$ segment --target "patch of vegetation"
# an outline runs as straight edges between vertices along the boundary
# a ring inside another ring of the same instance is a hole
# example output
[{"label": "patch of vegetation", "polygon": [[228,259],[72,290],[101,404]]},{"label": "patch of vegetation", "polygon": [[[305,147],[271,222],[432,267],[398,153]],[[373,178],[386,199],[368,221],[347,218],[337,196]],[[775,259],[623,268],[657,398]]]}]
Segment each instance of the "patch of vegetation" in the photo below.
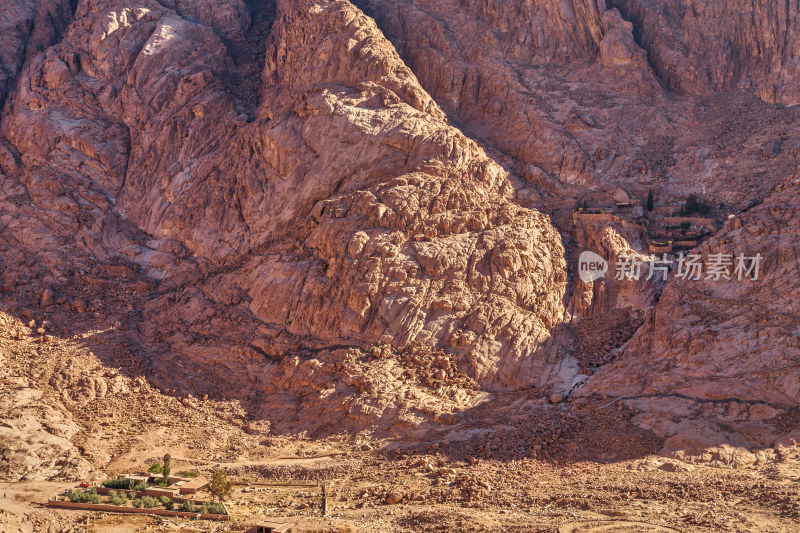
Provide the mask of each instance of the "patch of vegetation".
[{"label": "patch of vegetation", "polygon": [[136,484],[134,480],[121,478],[117,478],[115,479],[111,479],[103,482],[102,485],[107,488],[116,489],[133,490],[133,488]]},{"label": "patch of vegetation", "polygon": [[164,455],[163,464],[161,468],[163,477],[161,483],[162,486],[166,487],[169,483],[169,478],[171,471],[171,457],[168,453]]},{"label": "patch of vegetation", "polygon": [[108,494],[109,499],[112,505],[121,506],[126,505],[127,499],[124,495],[117,492],[111,489]]},{"label": "patch of vegetation", "polygon": [[179,472],[178,475],[184,477],[188,477],[195,478],[199,477],[200,473],[198,470],[194,469],[192,470]]},{"label": "patch of vegetation", "polygon": [[168,510],[173,510],[174,506],[174,502],[169,497],[165,496],[161,496],[159,499],[160,502],[163,507]]},{"label": "patch of vegetation", "polygon": [[181,511],[190,512],[195,512],[195,508],[196,508],[195,504],[190,500],[188,500],[183,503],[181,507]]},{"label": "patch of vegetation", "polygon": [[160,502],[157,499],[150,496],[143,496],[141,499],[142,507],[149,509],[158,506]]},{"label": "patch of vegetation", "polygon": [[222,503],[212,502],[205,502],[202,506],[200,512],[204,514],[215,514],[222,515],[227,514],[224,507]]},{"label": "patch of vegetation", "polygon": [[135,508],[141,508],[143,504],[141,498],[135,498],[132,503]]},{"label": "patch of vegetation", "polygon": [[162,463],[153,463],[148,470],[148,472],[152,473],[161,474],[163,473],[163,468],[161,464]]},{"label": "patch of vegetation", "polygon": [[698,199],[694,194],[689,194],[683,207],[679,212],[680,217],[681,216],[703,215],[702,216],[708,215],[711,209],[710,205],[703,201]]},{"label": "patch of vegetation", "polygon": [[100,495],[97,492],[96,488],[92,487],[87,491],[76,491],[68,490],[68,496],[69,500],[74,503],[88,503],[97,504],[101,503],[102,499]]},{"label": "patch of vegetation", "polygon": [[220,501],[223,501],[232,494],[233,486],[233,482],[228,479],[227,470],[223,468],[221,468],[215,471],[208,486],[208,491]]}]

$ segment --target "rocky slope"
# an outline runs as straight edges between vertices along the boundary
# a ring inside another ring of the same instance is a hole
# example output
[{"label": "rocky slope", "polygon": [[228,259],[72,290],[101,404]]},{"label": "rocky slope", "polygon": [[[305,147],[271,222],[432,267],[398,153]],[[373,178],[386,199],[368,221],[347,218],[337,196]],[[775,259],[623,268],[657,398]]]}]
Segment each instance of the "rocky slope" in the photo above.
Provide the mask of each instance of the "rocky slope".
[{"label": "rocky slope", "polygon": [[[649,399],[670,395],[688,402],[744,401],[774,410],[755,415],[765,419],[796,409],[799,397],[794,309],[796,168],[800,147],[793,138],[800,124],[794,93],[793,25],[797,15],[763,4],[727,1],[709,8],[689,2],[543,2],[396,0],[209,1],[185,2],[85,0],[77,1],[0,2],[0,274],[3,316],[26,325],[7,329],[13,342],[60,342],[77,337],[105,365],[133,380],[141,378],[171,396],[233,401],[270,431],[319,435],[368,428],[395,436],[428,430],[428,424],[454,422],[490,392],[534,387],[542,396],[569,391],[588,380],[582,394],[634,395],[645,412],[658,413],[641,423],[673,436]],[[576,275],[577,254],[589,247],[614,264],[621,252],[647,252],[643,229],[613,221],[573,223],[570,214],[581,196],[621,186],[641,201],[653,189],[660,208],[678,204],[691,192],[708,201],[721,230],[698,251],[762,252],[766,276],[756,284],[581,282]],[[53,388],[99,391],[79,369],[65,369]],[[75,434],[67,421],[55,431],[26,425],[56,449]],[[9,397],[35,398],[29,374],[7,376]],[[37,469],[52,475],[56,464],[43,459]],[[781,436],[775,432],[751,443],[770,444]],[[71,461],[68,446],[56,455]]]},{"label": "rocky slope", "polygon": [[[795,412],[800,394],[800,383],[797,330],[798,318],[796,285],[798,234],[798,179],[794,176],[778,187],[763,204],[729,219],[718,235],[702,244],[697,251],[705,256],[720,253],[750,257],[761,254],[758,279],[740,279],[732,272],[731,279],[674,280],[668,284],[638,332],[619,351],[619,359],[598,373],[582,393],[602,393],[625,398],[629,404],[651,413],[643,422],[672,439],[665,444],[668,448],[699,453],[705,448],[733,442],[748,448],[772,446],[779,438],[768,420],[781,413]],[[680,423],[674,415],[688,409],[702,416],[702,422]]]},{"label": "rocky slope", "polygon": [[[201,24],[203,11],[182,14],[154,3],[131,8],[116,2],[81,3],[63,40],[31,60],[6,111],[8,205],[3,238],[12,312],[23,313],[26,304],[35,303],[64,333],[77,331],[58,314],[119,306],[118,328],[152,378],[164,389],[250,400],[260,410],[264,396],[311,389],[320,396],[332,386],[339,388],[331,405],[351,397],[360,388],[341,378],[342,346],[367,349],[381,343],[401,352],[417,345],[446,347],[457,358],[460,369],[491,389],[544,383],[561,368],[552,332],[564,319],[565,265],[560,237],[545,216],[511,203],[508,174],[469,139],[448,125],[444,115],[368,18],[347,2],[280,4],[265,53],[261,90],[253,118],[237,113],[224,81],[233,67],[224,38],[232,26],[248,27],[247,11],[236,8],[212,11],[217,18]],[[36,256],[39,269],[32,275],[14,265]],[[92,280],[111,292],[85,295]],[[303,37],[314,33],[329,36],[321,43]]]},{"label": "rocky slope", "polygon": [[671,89],[690,94],[708,94],[737,87],[752,91],[766,101],[795,105],[799,103],[796,82],[798,74],[798,6],[791,3],[779,4],[755,1],[732,1],[709,4],[704,2],[680,0],[664,2],[655,2],[647,0],[609,0],[608,5],[617,9],[637,27],[635,38],[647,50],[649,59],[656,74]]},{"label": "rocky slope", "polygon": [[[504,2],[488,0],[473,3],[466,9],[457,2],[430,0],[357,1],[378,23],[427,90],[468,134],[486,144],[492,154],[522,179],[520,201],[555,209],[563,205],[564,198],[578,198],[584,191],[622,186],[642,198],[654,188],[663,204],[696,192],[739,210],[764,197],[765,191],[781,182],[794,168],[792,125],[798,123],[797,109],[768,105],[754,95],[762,93],[744,83],[752,92],[733,92],[741,86],[733,82],[710,87],[689,82],[692,66],[676,67],[676,76],[692,90],[665,83],[649,43],[670,23],[687,25],[691,40],[680,49],[706,68],[726,73],[739,72],[737,59],[767,70],[772,63],[747,55],[751,48],[766,50],[765,35],[747,26],[772,27],[774,6],[754,6],[749,10],[732,1],[701,9],[714,24],[680,15],[692,11],[686,3],[669,10],[663,3],[635,2]],[[636,9],[653,15],[643,22],[630,13]],[[724,35],[742,35],[748,42],[726,41]],[[764,146],[776,142],[780,149],[766,156]],[[735,13],[752,13],[752,22]],[[710,29],[724,26],[723,34]]]}]

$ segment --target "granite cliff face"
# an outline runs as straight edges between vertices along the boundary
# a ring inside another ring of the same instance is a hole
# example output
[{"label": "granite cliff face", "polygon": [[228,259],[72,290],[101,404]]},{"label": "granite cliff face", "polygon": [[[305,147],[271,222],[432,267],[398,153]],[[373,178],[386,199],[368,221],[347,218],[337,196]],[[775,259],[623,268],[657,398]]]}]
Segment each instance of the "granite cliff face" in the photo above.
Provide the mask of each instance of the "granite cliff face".
[{"label": "granite cliff face", "polygon": [[796,86],[798,71],[799,47],[798,6],[790,2],[781,4],[756,1],[736,1],[711,3],[681,0],[662,2],[631,0],[609,0],[608,5],[616,8],[636,26],[635,38],[646,49],[655,73],[670,89],[689,94],[706,94],[738,88],[752,91],[765,101],[795,105],[799,102]]},{"label": "granite cliff face", "polygon": [[[68,311],[101,306],[73,293],[79,277],[109,274],[104,262],[119,265],[114,272],[145,279],[124,290],[142,295],[141,305],[127,305],[125,338],[145,353],[161,352],[145,360],[155,381],[171,390],[254,399],[274,391],[290,355],[349,346],[369,352],[376,343],[402,352],[412,346],[444,347],[457,358],[459,369],[491,389],[546,383],[559,369],[558,345],[552,334],[563,322],[566,277],[562,240],[545,215],[512,203],[508,173],[453,126],[370,20],[347,2],[278,4],[262,58],[263,66],[257,102],[237,100],[226,87],[232,72],[246,68],[250,57],[231,57],[226,40],[234,29],[250,27],[249,13],[238,4],[218,10],[175,11],[154,2],[131,7],[120,2],[78,4],[74,21],[60,42],[29,61],[5,115],[8,166],[4,175],[9,193],[4,239],[9,289],[42,283],[54,295],[44,306]],[[40,278],[31,279],[12,264],[36,256]],[[76,280],[75,287],[64,287],[63,279]],[[248,375],[249,388],[236,387]],[[28,234],[44,240],[33,246]],[[307,36],[325,34],[322,41]]]},{"label": "granite cliff face", "polygon": [[[423,0],[314,0],[173,2],[97,0],[69,1],[0,2],[0,251],[1,311],[25,324],[25,335],[92,335],[100,359],[171,394],[235,399],[278,432],[337,431],[374,427],[401,433],[431,421],[451,420],[485,392],[534,387],[566,393],[588,380],[583,392],[631,396],[682,395],[694,401],[744,399],[786,410],[799,403],[794,308],[796,168],[800,145],[793,139],[800,124],[795,92],[794,26],[798,15],[770,4],[621,1],[463,2]],[[765,278],[756,285],[582,283],[575,274],[581,249],[600,251],[613,264],[621,252],[647,253],[646,228],[616,221],[576,222],[570,216],[581,196],[620,187],[639,200],[655,189],[659,206],[679,205],[690,192],[707,201],[720,228],[699,250],[763,250]],[[614,340],[598,345],[598,331]]]}]

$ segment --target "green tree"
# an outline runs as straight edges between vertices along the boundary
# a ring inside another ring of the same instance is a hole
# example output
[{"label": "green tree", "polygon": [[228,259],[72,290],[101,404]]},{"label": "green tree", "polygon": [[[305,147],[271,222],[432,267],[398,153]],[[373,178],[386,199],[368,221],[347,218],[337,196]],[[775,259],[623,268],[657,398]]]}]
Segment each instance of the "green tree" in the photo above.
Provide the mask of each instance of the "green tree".
[{"label": "green tree", "polygon": [[647,201],[646,206],[648,211],[652,211],[654,208],[654,198],[652,190],[651,189],[648,193]]},{"label": "green tree", "polygon": [[161,464],[162,463],[154,463],[148,470],[148,472],[153,473],[159,474],[163,473],[163,468]]},{"label": "green tree", "polygon": [[130,479],[122,478],[116,478],[102,482],[103,486],[113,489],[125,489],[132,490],[136,484],[134,480]]},{"label": "green tree", "polygon": [[228,479],[227,470],[223,468],[219,468],[214,473],[208,487],[209,492],[216,497],[219,501],[223,501],[231,495],[233,488],[233,482]]},{"label": "green tree", "polygon": [[209,514],[215,514],[222,515],[226,514],[225,508],[221,503],[211,502],[205,502],[201,508],[200,512],[204,514],[208,513]]},{"label": "green tree", "polygon": [[690,194],[687,198],[680,214],[684,216],[690,216],[695,214],[706,215],[710,212],[710,206],[705,202],[697,198],[694,194]]},{"label": "green tree", "polygon": [[169,478],[171,471],[171,457],[169,453],[164,455],[163,461],[162,472],[163,477],[162,482],[162,486],[167,486],[169,482]]},{"label": "green tree", "polygon": [[94,487],[87,491],[73,491],[71,489],[68,493],[68,497],[71,502],[78,503],[89,503],[98,504],[102,502],[102,498],[97,492]]}]

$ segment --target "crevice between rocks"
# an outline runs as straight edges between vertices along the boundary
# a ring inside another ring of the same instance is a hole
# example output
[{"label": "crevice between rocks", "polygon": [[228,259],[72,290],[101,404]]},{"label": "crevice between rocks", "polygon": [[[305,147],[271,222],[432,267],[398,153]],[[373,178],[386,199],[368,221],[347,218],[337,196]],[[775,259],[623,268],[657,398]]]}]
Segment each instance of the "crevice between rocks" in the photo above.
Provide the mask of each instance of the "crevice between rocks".
[{"label": "crevice between rocks", "polygon": [[235,66],[224,81],[232,102],[237,112],[248,116],[248,121],[253,120],[261,98],[261,75],[265,62],[267,42],[276,16],[276,0],[244,0],[250,11],[251,23],[249,30],[245,34],[232,39],[226,39],[226,45]]}]

